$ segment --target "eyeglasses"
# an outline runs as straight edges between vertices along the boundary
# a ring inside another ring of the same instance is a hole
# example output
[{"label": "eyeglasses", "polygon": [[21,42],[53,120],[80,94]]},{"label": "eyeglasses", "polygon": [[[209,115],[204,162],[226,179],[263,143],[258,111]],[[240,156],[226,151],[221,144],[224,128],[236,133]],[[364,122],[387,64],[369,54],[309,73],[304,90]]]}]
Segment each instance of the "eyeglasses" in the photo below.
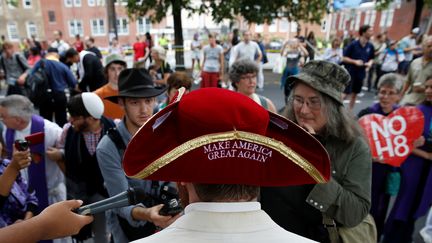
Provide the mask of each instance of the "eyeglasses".
[{"label": "eyeglasses", "polygon": [[257,78],[257,75],[255,74],[251,74],[249,75],[244,75],[240,76],[240,79],[243,80],[252,80]]},{"label": "eyeglasses", "polygon": [[377,94],[384,97],[385,96],[392,96],[398,94],[394,92],[392,92],[381,91]]},{"label": "eyeglasses", "polygon": [[314,110],[319,110],[321,107],[321,102],[320,98],[317,97],[311,98],[306,101],[305,102],[304,98],[297,96],[293,96],[295,97],[292,97],[293,106],[297,108],[302,108],[305,103],[309,109]]}]

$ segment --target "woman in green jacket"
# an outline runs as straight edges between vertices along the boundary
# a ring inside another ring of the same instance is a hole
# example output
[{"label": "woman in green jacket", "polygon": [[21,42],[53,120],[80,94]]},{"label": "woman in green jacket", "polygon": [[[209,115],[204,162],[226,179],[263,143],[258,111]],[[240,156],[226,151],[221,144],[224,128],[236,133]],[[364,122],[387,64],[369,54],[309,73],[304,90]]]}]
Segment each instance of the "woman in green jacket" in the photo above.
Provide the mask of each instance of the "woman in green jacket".
[{"label": "woman in green jacket", "polygon": [[307,63],[299,74],[288,77],[293,84],[284,115],[295,122],[317,137],[328,151],[331,161],[331,180],[327,183],[323,184],[286,187],[262,188],[261,193],[261,201],[262,207],[272,218],[278,224],[289,231],[320,242],[330,242],[329,234],[323,223],[323,215],[335,221],[338,226],[354,227],[362,222],[368,214],[371,203],[371,170],[372,160],[369,148],[365,140],[361,134],[359,126],[343,105],[342,92],[350,79],[348,72],[339,65],[324,61],[312,61]]}]

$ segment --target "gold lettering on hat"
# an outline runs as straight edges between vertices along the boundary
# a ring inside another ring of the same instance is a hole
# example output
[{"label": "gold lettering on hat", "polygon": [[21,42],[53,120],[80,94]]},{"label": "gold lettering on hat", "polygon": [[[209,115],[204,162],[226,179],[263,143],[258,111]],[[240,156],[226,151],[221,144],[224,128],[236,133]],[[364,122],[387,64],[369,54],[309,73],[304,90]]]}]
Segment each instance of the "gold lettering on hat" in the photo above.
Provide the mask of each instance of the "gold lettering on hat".
[{"label": "gold lettering on hat", "polygon": [[209,144],[203,146],[203,151],[207,156],[208,159],[211,160],[227,158],[241,158],[253,160],[265,163],[267,159],[272,156],[272,150],[264,146],[254,143],[246,141],[238,140],[233,140],[231,141],[226,141]]},{"label": "gold lettering on hat", "polygon": [[[249,158],[260,160],[264,159],[256,155],[252,157],[252,152],[256,153],[261,150],[261,154],[271,156],[272,154],[272,150],[277,152],[288,159],[301,168],[313,178],[318,183],[326,183],[327,181],[315,166],[282,142],[262,135],[247,132],[237,131],[232,131],[220,133],[209,134],[194,138],[178,146],[151,163],[135,175],[129,176],[131,178],[142,179],[147,177],[154,173],[158,170],[167,165],[189,152],[199,148],[207,146],[204,150],[208,153],[218,151],[217,148],[226,146],[226,141],[236,141],[236,145],[230,144],[230,151],[210,155],[216,157],[227,156],[235,156],[239,154],[239,149],[244,149],[249,151]],[[223,142],[220,144],[214,144],[219,142]],[[265,147],[260,149],[260,145]],[[255,143],[258,147],[254,147]]]}]

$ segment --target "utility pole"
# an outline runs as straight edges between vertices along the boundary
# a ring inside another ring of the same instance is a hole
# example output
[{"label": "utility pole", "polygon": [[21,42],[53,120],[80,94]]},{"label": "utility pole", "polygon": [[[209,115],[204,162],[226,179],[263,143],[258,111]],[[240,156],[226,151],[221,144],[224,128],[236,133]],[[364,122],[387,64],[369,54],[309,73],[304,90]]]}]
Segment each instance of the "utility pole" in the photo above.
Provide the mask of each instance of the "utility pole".
[{"label": "utility pole", "polygon": [[110,44],[111,42],[114,37],[116,38],[118,37],[117,26],[116,15],[114,1],[116,0],[108,0],[106,1],[107,7],[108,24],[109,40]]}]

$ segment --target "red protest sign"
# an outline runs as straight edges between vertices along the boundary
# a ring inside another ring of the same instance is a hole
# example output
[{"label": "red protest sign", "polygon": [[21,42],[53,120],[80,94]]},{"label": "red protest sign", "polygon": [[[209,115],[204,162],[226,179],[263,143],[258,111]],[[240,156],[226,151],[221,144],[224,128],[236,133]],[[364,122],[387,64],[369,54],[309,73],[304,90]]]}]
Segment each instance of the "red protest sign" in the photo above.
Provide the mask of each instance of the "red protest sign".
[{"label": "red protest sign", "polygon": [[372,114],[361,117],[359,123],[365,132],[371,148],[372,156],[382,159],[387,164],[394,166],[400,166],[410,154],[413,149],[413,142],[422,135],[424,124],[424,117],[422,112],[415,107],[402,107],[392,112],[389,116],[385,116],[378,114]]}]

